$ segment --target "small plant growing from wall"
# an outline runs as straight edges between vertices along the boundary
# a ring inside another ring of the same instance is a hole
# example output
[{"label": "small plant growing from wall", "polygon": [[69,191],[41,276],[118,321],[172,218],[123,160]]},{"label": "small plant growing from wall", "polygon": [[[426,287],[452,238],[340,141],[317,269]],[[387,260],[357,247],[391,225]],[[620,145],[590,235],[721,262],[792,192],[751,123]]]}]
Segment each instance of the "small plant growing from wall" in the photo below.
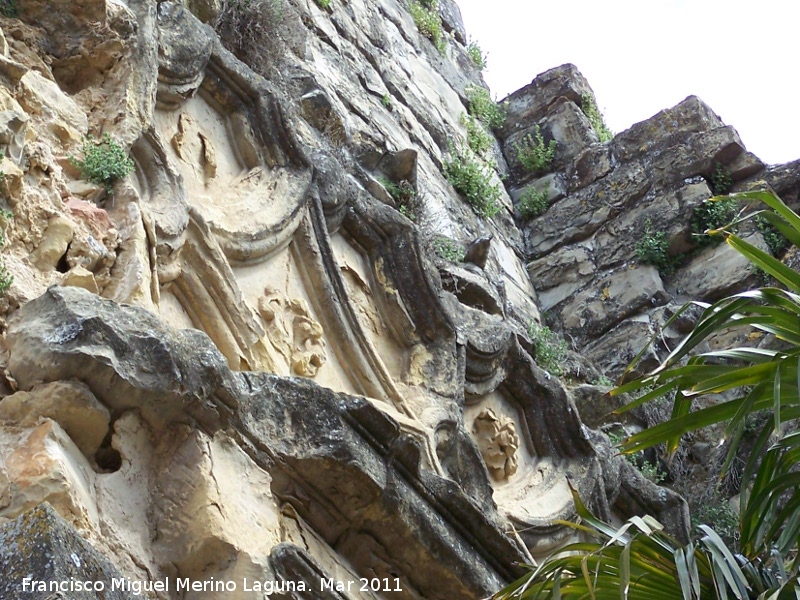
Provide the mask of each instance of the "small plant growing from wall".
[{"label": "small plant growing from wall", "polygon": [[539,216],[548,209],[549,184],[539,191],[532,185],[525,189],[521,196],[517,207],[521,217],[525,220],[529,220]]},{"label": "small plant growing from wall", "polygon": [[470,86],[465,89],[468,102],[468,113],[486,125],[489,129],[496,129],[502,126],[505,120],[505,110],[499,105],[493,101],[488,90],[482,87],[476,86]]},{"label": "small plant growing from wall", "polygon": [[134,164],[125,150],[105,132],[99,141],[90,136],[84,139],[82,147],[83,159],[69,157],[69,161],[80,170],[83,177],[90,181],[104,186],[108,192],[117,180],[130,174],[134,169]]},{"label": "small plant growing from wall", "polygon": [[723,195],[728,193],[731,189],[734,183],[730,172],[725,165],[718,163],[714,163],[713,170],[710,178],[710,182],[712,191],[715,195]]},{"label": "small plant growing from wall", "polygon": [[599,109],[593,96],[589,93],[581,95],[581,109],[591,124],[600,142],[606,142],[611,140],[614,134],[607,126],[603,116]]},{"label": "small plant growing from wall", "polygon": [[528,329],[528,334],[531,340],[534,351],[534,358],[536,362],[541,368],[558,377],[564,374],[563,362],[566,357],[568,349],[566,341],[559,335],[546,326],[531,322]]},{"label": "small plant growing from wall", "polygon": [[643,233],[635,248],[635,253],[642,263],[655,266],[662,275],[670,275],[674,271],[675,265],[675,261],[668,253],[669,245],[666,239],[666,234],[662,231],[653,231],[652,223],[650,219],[646,219],[645,225]]},{"label": "small plant growing from wall", "polygon": [[411,0],[409,10],[417,28],[420,33],[431,41],[440,53],[444,53],[446,49],[446,44],[442,27],[442,23],[438,10],[438,4],[437,0]]},{"label": "small plant growing from wall", "polygon": [[[3,260],[0,257],[0,296],[4,296],[14,281],[14,278],[8,270]],[[6,209],[0,209],[0,250],[5,244],[5,236],[3,232],[6,227],[13,217],[13,213]]]},{"label": "small plant growing from wall", "polygon": [[381,102],[385,109],[391,109],[392,105],[391,96],[388,94],[384,94],[381,99]]},{"label": "small plant growing from wall", "polygon": [[768,248],[773,256],[778,256],[783,250],[789,246],[789,240],[765,218],[760,215],[755,215],[754,221],[758,229],[761,233]]},{"label": "small plant growing from wall", "polygon": [[474,40],[470,40],[466,47],[467,53],[474,65],[481,71],[485,69],[487,65],[487,56],[482,51],[478,43]]},{"label": "small plant growing from wall", "polygon": [[380,178],[380,182],[389,194],[397,204],[399,212],[412,221],[416,219],[414,202],[415,204],[416,193],[412,183],[407,180],[402,180],[396,183],[386,178]]},{"label": "small plant growing from wall", "polygon": [[461,244],[450,238],[445,236],[437,236],[434,241],[434,247],[436,252],[439,257],[450,262],[462,262],[466,254],[465,248]]},{"label": "small plant growing from wall", "polygon": [[515,149],[517,153],[517,157],[524,170],[531,173],[538,174],[545,172],[550,169],[553,159],[557,144],[555,140],[546,143],[538,125],[535,125],[533,135],[527,134],[522,141],[515,144]]},{"label": "small plant growing from wall", "polygon": [[466,113],[462,113],[461,118],[462,125],[466,128],[467,134],[467,143],[470,149],[478,156],[482,158],[487,159],[492,146],[492,138],[482,123],[475,117]]},{"label": "small plant growing from wall", "polygon": [[490,218],[499,212],[501,208],[499,201],[501,193],[498,185],[491,183],[491,170],[474,157],[470,151],[459,145],[450,143],[450,158],[445,161],[443,169],[445,175],[448,180],[473,208],[477,214],[485,218]]},{"label": "small plant growing from wall", "polygon": [[329,8],[331,4],[331,0],[316,0],[317,5],[323,9],[327,9]]},{"label": "small plant growing from wall", "polygon": [[7,18],[14,18],[18,16],[18,0],[0,0],[0,15]]},{"label": "small plant growing from wall", "polygon": [[[666,479],[666,475],[659,467],[659,465],[644,459],[641,453],[625,455],[625,459],[639,470],[644,477],[657,485]],[[618,446],[626,437],[625,435],[613,430],[610,430],[606,432],[612,445]]]},{"label": "small plant growing from wall", "polygon": [[725,198],[719,200],[709,201],[707,200],[694,208],[690,224],[693,237],[699,246],[716,245],[723,241],[723,236],[714,236],[706,235],[705,231],[718,229],[733,222],[738,214],[738,204],[734,198]]}]

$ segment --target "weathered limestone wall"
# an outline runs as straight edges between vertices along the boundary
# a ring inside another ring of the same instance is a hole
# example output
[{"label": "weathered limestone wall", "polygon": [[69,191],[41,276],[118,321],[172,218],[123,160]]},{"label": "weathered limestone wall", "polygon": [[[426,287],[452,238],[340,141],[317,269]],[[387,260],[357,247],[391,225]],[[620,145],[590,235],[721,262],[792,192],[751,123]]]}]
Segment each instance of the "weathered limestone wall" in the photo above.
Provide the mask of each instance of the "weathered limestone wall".
[{"label": "weathered limestone wall", "polygon": [[[328,10],[311,0],[157,2],[153,0],[57,2],[20,0],[18,18],[0,18],[0,136],[6,265],[15,279],[1,303],[5,376],[0,383],[0,450],[1,588],[29,599],[19,588],[20,564],[50,552],[58,564],[34,568],[39,579],[81,575],[155,583],[180,578],[237,582],[237,592],[152,590],[148,598],[262,598],[263,592],[244,590],[243,581],[305,582],[310,591],[284,592],[284,598],[483,598],[520,573],[517,563],[546,552],[571,533],[553,521],[574,516],[568,481],[602,517],[654,512],[679,536],[686,531],[686,508],[681,498],[648,482],[581,421],[565,385],[536,365],[526,327],[546,309],[586,358],[573,354],[566,369],[575,381],[592,381],[601,370],[614,374],[631,348],[693,284],[711,295],[688,265],[668,281],[633,260],[633,230],[649,215],[685,245],[685,213],[705,197],[711,164],[726,163],[737,181],[761,175],[797,195],[796,165],[767,170],[700,100],[692,99],[600,145],[578,104],[591,88],[570,65],[550,71],[507,100],[508,118],[492,148],[503,209],[490,220],[477,215],[441,174],[451,140],[463,135],[468,87],[484,84],[465,52],[466,37],[457,7],[449,0],[438,4],[447,34],[443,53],[418,32],[404,1],[333,0]],[[510,148],[536,124],[558,141],[549,212],[519,229],[512,204],[527,182]],[[85,180],[73,163],[87,134],[109,134],[131,151],[136,171],[109,191]],[[360,577],[388,579],[392,591],[319,590],[319,578],[358,581]],[[439,234],[473,246],[468,262],[447,261],[434,251]],[[413,222],[387,191],[386,180],[414,187]],[[31,528],[44,534],[21,546]],[[729,288],[750,276],[735,272]]]}]

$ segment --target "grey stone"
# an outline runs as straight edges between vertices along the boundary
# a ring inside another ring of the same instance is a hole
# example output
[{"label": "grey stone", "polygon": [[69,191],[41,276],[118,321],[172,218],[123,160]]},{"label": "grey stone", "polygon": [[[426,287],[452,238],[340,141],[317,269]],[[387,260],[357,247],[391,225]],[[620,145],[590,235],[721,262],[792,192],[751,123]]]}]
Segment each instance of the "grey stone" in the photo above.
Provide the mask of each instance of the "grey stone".
[{"label": "grey stone", "polygon": [[651,232],[664,232],[669,246],[669,255],[674,256],[690,251],[696,246],[690,237],[688,215],[692,215],[692,210],[712,195],[707,185],[702,182],[685,185],[677,190],[652,191],[637,203],[635,210],[624,211],[614,220],[609,222],[600,229],[593,238],[595,250],[594,254],[598,268],[605,269],[636,258],[636,247],[642,238],[647,221],[650,221]]},{"label": "grey stone", "polygon": [[467,44],[467,34],[463,22],[460,9],[454,0],[439,0],[438,6],[444,30],[452,35],[462,44]]},{"label": "grey stone", "polygon": [[615,170],[606,177],[552,205],[548,212],[548,218],[525,226],[523,230],[526,237],[526,248],[533,257],[539,257],[559,247],[577,241],[587,239],[607,221],[634,204],[644,196],[651,184],[644,169],[637,163],[633,162]]},{"label": "grey stone", "polygon": [[[0,527],[0,594],[4,598],[23,600],[46,600],[63,597],[72,600],[132,600],[135,594],[117,589],[112,589],[112,579],[122,579],[122,575],[107,557],[102,555],[84,540],[82,536],[45,502]],[[64,582],[65,588],[52,590],[31,589],[22,582],[27,578],[48,586],[50,582]],[[86,582],[96,582],[104,587],[102,591],[75,589],[74,583]]]},{"label": "grey stone", "polygon": [[[17,311],[10,333],[12,358],[8,366],[23,390],[39,382],[62,380],[67,372],[78,373],[98,398],[115,411],[136,408],[157,432],[171,423],[190,419],[208,433],[232,426],[259,452],[255,458],[273,477],[272,494],[287,498],[308,498],[294,507],[331,545],[348,531],[371,536],[390,554],[393,565],[414,565],[412,571],[396,573],[426,597],[448,599],[456,589],[462,597],[478,599],[499,588],[503,581],[522,573],[513,563],[522,558],[514,543],[501,531],[499,517],[493,510],[487,481],[481,495],[467,497],[459,485],[421,468],[419,444],[401,432],[398,424],[364,398],[335,393],[308,380],[245,372],[233,373],[205,335],[193,330],[176,331],[162,325],[157,317],[140,308],[118,306],[78,288],[50,288],[46,294]],[[362,573],[377,568],[372,553],[360,558],[355,547],[344,553]],[[438,503],[445,510],[432,510],[430,502]],[[335,502],[335,514],[326,508]]]},{"label": "grey stone", "polygon": [[632,160],[661,148],[682,143],[688,135],[708,131],[723,126],[722,122],[709,106],[695,96],[689,96],[679,104],[635,125],[615,137],[612,144],[616,158],[621,162]]},{"label": "grey stone", "polygon": [[[675,293],[693,298],[712,300],[745,289],[755,281],[755,272],[752,264],[741,254],[728,245],[723,243],[718,245],[707,247],[685,267],[678,270],[671,282],[670,287]],[[760,232],[755,232],[743,239],[760,249],[769,252]]]},{"label": "grey stone", "polygon": [[567,192],[567,186],[565,178],[562,173],[550,173],[533,181],[523,187],[509,189],[509,195],[516,204],[522,195],[528,190],[532,188],[538,192],[547,191],[547,201],[548,205],[552,204],[566,196]]},{"label": "grey stone", "polygon": [[561,319],[566,329],[573,335],[580,339],[598,336],[626,317],[635,313],[645,306],[655,307],[666,303],[668,298],[657,270],[651,266],[623,268],[606,276],[591,287],[577,294],[560,308]]},{"label": "grey stone", "polygon": [[599,145],[590,146],[578,154],[573,161],[567,164],[567,175],[570,191],[573,192],[582,188],[607,175],[614,167],[610,145],[605,144]]},{"label": "grey stone", "polygon": [[[656,332],[649,316],[645,314],[639,314],[625,320],[606,332],[601,337],[586,344],[583,349],[584,355],[595,365],[610,377],[618,377],[627,369],[633,360]],[[641,358],[635,369],[631,373],[633,377],[644,375],[659,364],[661,358],[652,346]]]},{"label": "grey stone", "polygon": [[573,64],[565,64],[538,75],[531,83],[508,96],[502,102],[507,112],[507,117],[504,125],[498,132],[498,137],[505,142],[511,134],[528,127],[540,120],[561,97],[565,98],[580,106],[583,95],[589,94],[593,96],[592,90],[584,77]]}]

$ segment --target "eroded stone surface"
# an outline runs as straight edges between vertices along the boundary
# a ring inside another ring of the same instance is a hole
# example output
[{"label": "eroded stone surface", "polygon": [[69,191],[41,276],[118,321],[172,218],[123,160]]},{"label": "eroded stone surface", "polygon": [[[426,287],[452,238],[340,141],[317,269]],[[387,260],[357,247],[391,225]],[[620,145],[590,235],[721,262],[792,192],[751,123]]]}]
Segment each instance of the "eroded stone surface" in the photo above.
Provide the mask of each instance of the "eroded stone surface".
[{"label": "eroded stone surface", "polygon": [[[98,552],[48,504],[44,503],[0,527],[0,580],[2,584],[2,592],[5,596],[27,600],[58,597],[60,591],[46,589],[50,581],[60,582],[81,581],[100,582],[103,586],[103,591],[89,590],[68,590],[69,597],[78,600],[94,600],[100,593],[109,600],[132,600],[136,595],[118,589],[112,590],[113,579],[120,579],[122,575],[109,559]],[[45,584],[44,591],[36,584],[36,590],[31,583],[23,589],[23,581],[26,577]]]},{"label": "eroded stone surface", "polygon": [[[3,207],[7,208],[5,262],[15,279],[0,307],[8,326],[8,395],[0,401],[3,465],[0,510],[8,519],[47,500],[126,576],[151,581],[165,577],[293,579],[399,577],[405,598],[482,598],[520,573],[517,563],[548,552],[572,532],[552,522],[575,517],[567,476],[596,514],[607,519],[651,511],[679,537],[686,533],[687,513],[681,498],[647,482],[581,421],[573,399],[593,402],[597,388],[568,394],[562,383],[538,367],[527,331],[543,310],[590,362],[572,353],[563,366],[575,381],[619,372],[689,293],[718,295],[748,280],[742,266],[726,261],[724,285],[700,276],[718,251],[708,249],[670,274],[639,264],[635,249],[645,222],[667,235],[673,256],[693,250],[688,215],[707,196],[715,164],[725,164],[737,186],[762,175],[792,202],[800,189],[797,164],[765,169],[703,101],[692,97],[602,144],[584,112],[592,88],[572,64],[549,70],[507,100],[508,119],[492,142],[493,183],[508,175],[498,216],[485,220],[463,201],[441,172],[451,139],[463,134],[468,89],[483,82],[465,52],[465,31],[455,4],[439,2],[446,38],[442,54],[418,32],[404,4],[391,1],[331,3],[284,0],[280,13],[260,4],[232,16],[226,3],[83,0],[77,3],[26,2],[18,20],[3,19],[0,95]],[[113,186],[113,193],[87,181],[69,158],[80,154],[84,135],[108,133],[132,153],[136,172]],[[550,173],[521,173],[513,146],[537,128],[558,146]],[[512,205],[527,186],[548,190],[546,213],[517,228]],[[437,255],[434,242],[442,234],[474,250],[463,265]],[[415,190],[408,206],[392,197],[384,178]],[[686,329],[677,323],[661,337],[667,349]],[[330,593],[286,597],[372,598],[382,595]],[[661,345],[643,363],[656,364]]]}]

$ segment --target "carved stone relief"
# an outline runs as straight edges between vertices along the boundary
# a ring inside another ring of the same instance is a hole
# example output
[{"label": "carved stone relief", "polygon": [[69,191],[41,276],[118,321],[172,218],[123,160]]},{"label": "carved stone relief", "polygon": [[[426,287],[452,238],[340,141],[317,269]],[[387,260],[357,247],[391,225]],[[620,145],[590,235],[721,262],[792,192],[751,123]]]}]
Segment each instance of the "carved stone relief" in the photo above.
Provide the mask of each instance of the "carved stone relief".
[{"label": "carved stone relief", "polygon": [[482,410],[475,419],[472,426],[472,431],[476,438],[482,455],[493,478],[500,480],[508,480],[516,473],[518,466],[517,452],[520,442],[514,422],[507,417],[498,417],[491,408]]},{"label": "carved stone relief", "polygon": [[301,299],[287,299],[275,290],[267,288],[258,304],[258,309],[267,326],[267,336],[270,342],[290,364],[293,372],[300,376],[314,377],[327,359],[322,325],[311,318],[308,305]]}]

